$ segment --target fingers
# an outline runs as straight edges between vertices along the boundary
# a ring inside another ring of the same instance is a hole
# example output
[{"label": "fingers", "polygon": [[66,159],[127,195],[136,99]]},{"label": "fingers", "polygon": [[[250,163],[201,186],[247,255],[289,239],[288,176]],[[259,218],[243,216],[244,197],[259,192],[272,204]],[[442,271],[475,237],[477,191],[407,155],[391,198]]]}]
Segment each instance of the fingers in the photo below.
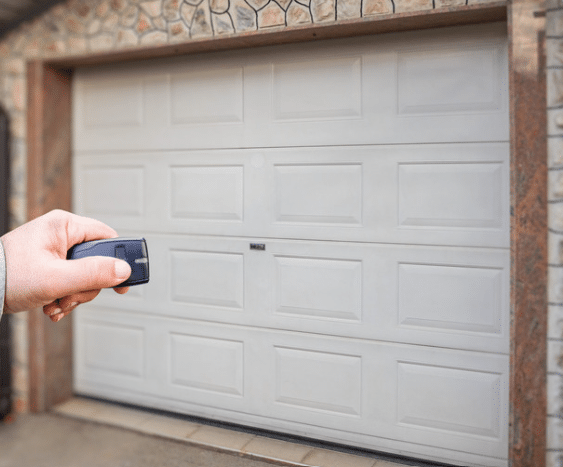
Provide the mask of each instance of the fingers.
[{"label": "fingers", "polygon": [[114,287],[128,279],[131,274],[131,269],[128,263],[122,260],[108,257],[97,256],[79,259],[70,261],[66,260],[61,260],[57,261],[56,271],[51,275],[49,281],[51,293],[56,297],[64,297],[90,290],[98,290],[104,288]]},{"label": "fingers", "polygon": [[117,232],[113,229],[100,221],[61,210],[57,209],[37,218],[23,226],[27,232],[33,237],[46,241],[46,247],[52,248],[61,258],[66,256],[67,250],[74,245],[80,243],[87,241],[100,239],[118,237]]},{"label": "fingers", "polygon": [[74,309],[75,308],[71,308],[49,316],[50,320],[55,323],[59,321],[63,318],[70,314]]},{"label": "fingers", "polygon": [[88,241],[109,238],[114,238],[118,236],[117,232],[113,229],[100,221],[91,218],[80,216],[62,211],[52,211],[53,215],[64,216],[66,225],[68,246],[70,246]]},{"label": "fingers", "polygon": [[124,294],[128,292],[129,291],[129,287],[118,287],[114,288],[114,291],[120,294]]},{"label": "fingers", "polygon": [[[55,301],[43,307],[44,314],[50,318],[53,322],[57,322],[71,313],[78,306],[91,301],[98,296],[101,290],[93,290],[91,291],[71,295]],[[129,287],[122,287],[113,289],[120,294],[128,293]]]},{"label": "fingers", "polygon": [[[69,261],[63,259],[59,264],[58,273],[51,276],[53,287],[52,292],[65,298],[56,300],[43,307],[43,311],[53,322],[57,322],[72,312],[78,305],[93,300],[99,293],[102,288],[114,287],[128,279],[131,273],[131,269],[127,262],[109,257],[88,257],[81,259]],[[121,294],[127,293],[129,287],[115,287],[115,291]]]},{"label": "fingers", "polygon": [[[80,305],[91,301],[98,296],[101,290],[93,290],[91,291],[71,295],[55,301],[43,307],[43,311],[53,322],[57,322],[71,313],[76,308]],[[129,291],[129,287],[118,287],[113,289],[120,294],[124,294]]]},{"label": "fingers", "polygon": [[78,306],[88,302],[97,297],[101,290],[94,290],[71,295],[55,301],[43,307],[43,311],[54,323],[66,316]]},{"label": "fingers", "polygon": [[57,299],[57,301],[51,303],[43,307],[43,313],[50,317],[59,314],[63,311],[59,304]]},{"label": "fingers", "polygon": [[105,224],[97,220],[78,216],[76,228],[71,232],[72,236],[68,239],[73,241],[73,244],[94,240],[109,238],[113,238],[118,236],[117,232],[113,229]]}]

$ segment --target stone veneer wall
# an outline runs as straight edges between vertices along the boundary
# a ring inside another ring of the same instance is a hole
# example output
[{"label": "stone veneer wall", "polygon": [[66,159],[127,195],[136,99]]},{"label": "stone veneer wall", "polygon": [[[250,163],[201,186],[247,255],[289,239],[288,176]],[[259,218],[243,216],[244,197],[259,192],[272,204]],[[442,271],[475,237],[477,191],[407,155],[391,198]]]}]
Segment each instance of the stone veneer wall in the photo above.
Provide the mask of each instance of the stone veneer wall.
[{"label": "stone veneer wall", "polygon": [[547,467],[563,466],[563,2],[559,0],[546,0],[546,38],[548,149],[548,201],[549,205],[548,218],[548,275],[549,279],[548,290],[549,297],[548,326],[547,398],[548,408],[547,431]]},{"label": "stone veneer wall", "polygon": [[[253,31],[268,31],[320,23],[325,24],[348,20],[400,13],[471,4],[494,2],[496,0],[145,0],[68,0],[55,6],[37,18],[20,26],[0,40],[0,102],[11,115],[12,153],[12,181],[10,205],[12,228],[26,221],[26,60],[92,54],[141,47],[148,47],[214,37],[243,34]],[[15,408],[19,412],[28,411],[28,360],[27,317],[25,313],[13,316]]]}]

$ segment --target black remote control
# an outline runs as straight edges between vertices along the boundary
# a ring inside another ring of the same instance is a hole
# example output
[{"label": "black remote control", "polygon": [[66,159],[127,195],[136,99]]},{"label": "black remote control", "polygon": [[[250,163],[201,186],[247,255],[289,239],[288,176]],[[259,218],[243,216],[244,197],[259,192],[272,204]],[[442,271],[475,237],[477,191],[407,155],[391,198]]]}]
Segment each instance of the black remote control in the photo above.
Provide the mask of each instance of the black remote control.
[{"label": "black remote control", "polygon": [[124,287],[143,284],[149,282],[149,262],[147,246],[144,238],[117,238],[90,241],[73,246],[68,252],[67,259],[77,259],[92,256],[104,256],[113,257],[127,261],[130,266],[132,271],[131,275],[127,280],[115,287]]}]

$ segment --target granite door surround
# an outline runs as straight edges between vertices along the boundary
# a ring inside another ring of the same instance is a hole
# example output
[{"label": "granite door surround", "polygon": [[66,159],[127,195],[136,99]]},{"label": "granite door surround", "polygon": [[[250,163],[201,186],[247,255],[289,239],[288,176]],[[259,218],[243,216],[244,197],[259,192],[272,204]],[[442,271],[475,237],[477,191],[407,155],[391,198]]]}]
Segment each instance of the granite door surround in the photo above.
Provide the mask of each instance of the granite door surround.
[{"label": "granite door surround", "polygon": [[[543,41],[545,20],[542,16],[543,2],[530,0],[514,0],[508,3],[486,3],[421,12],[401,13],[368,20],[362,19],[326,24],[187,41],[182,43],[28,62],[27,71],[27,217],[32,218],[54,208],[70,209],[71,93],[72,68],[79,66],[95,66],[123,60],[146,59],[173,55],[371,34],[507,20],[510,68],[511,162],[511,294],[510,433],[509,457],[511,466],[546,466],[546,419],[547,259],[547,181],[546,116]],[[72,327],[70,318],[55,325],[36,312],[28,318],[29,354],[29,402],[32,411],[43,411],[72,396]]]}]

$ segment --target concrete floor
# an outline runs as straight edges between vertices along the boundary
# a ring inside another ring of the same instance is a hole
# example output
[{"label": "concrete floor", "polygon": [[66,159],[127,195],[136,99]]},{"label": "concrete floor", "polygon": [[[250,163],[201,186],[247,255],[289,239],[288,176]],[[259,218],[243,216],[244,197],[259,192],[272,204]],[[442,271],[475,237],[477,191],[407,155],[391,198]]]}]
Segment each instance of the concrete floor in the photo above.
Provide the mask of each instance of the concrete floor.
[{"label": "concrete floor", "polygon": [[439,465],[434,463],[394,458],[351,449],[336,450],[316,445],[266,437],[247,430],[237,430],[190,421],[172,414],[158,413],[120,404],[80,397],[76,397],[52,409],[52,413],[20,415],[8,422],[0,422],[0,467],[249,467],[401,467],[412,466],[433,467]]},{"label": "concrete floor", "polygon": [[[55,407],[53,411],[59,415],[88,422],[96,422],[103,425],[116,427],[159,438],[182,443],[189,449],[193,446],[202,449],[223,453],[238,459],[242,457],[246,459],[245,466],[273,465],[295,467],[400,467],[411,466],[434,467],[436,464],[394,459],[374,453],[362,452],[352,449],[331,449],[324,443],[305,443],[294,440],[271,437],[240,427],[236,429],[219,424],[204,423],[199,419],[191,419],[166,413],[162,413],[111,402],[81,397],[75,397]],[[219,462],[205,465],[211,467],[224,465]],[[253,464],[250,460],[261,462],[264,464]]]},{"label": "concrete floor", "polygon": [[194,446],[187,446],[183,443],[81,420],[77,420],[54,414],[41,414],[37,415],[21,415],[11,423],[0,423],[0,467],[181,467],[271,467],[276,464],[245,458],[235,455]]}]

